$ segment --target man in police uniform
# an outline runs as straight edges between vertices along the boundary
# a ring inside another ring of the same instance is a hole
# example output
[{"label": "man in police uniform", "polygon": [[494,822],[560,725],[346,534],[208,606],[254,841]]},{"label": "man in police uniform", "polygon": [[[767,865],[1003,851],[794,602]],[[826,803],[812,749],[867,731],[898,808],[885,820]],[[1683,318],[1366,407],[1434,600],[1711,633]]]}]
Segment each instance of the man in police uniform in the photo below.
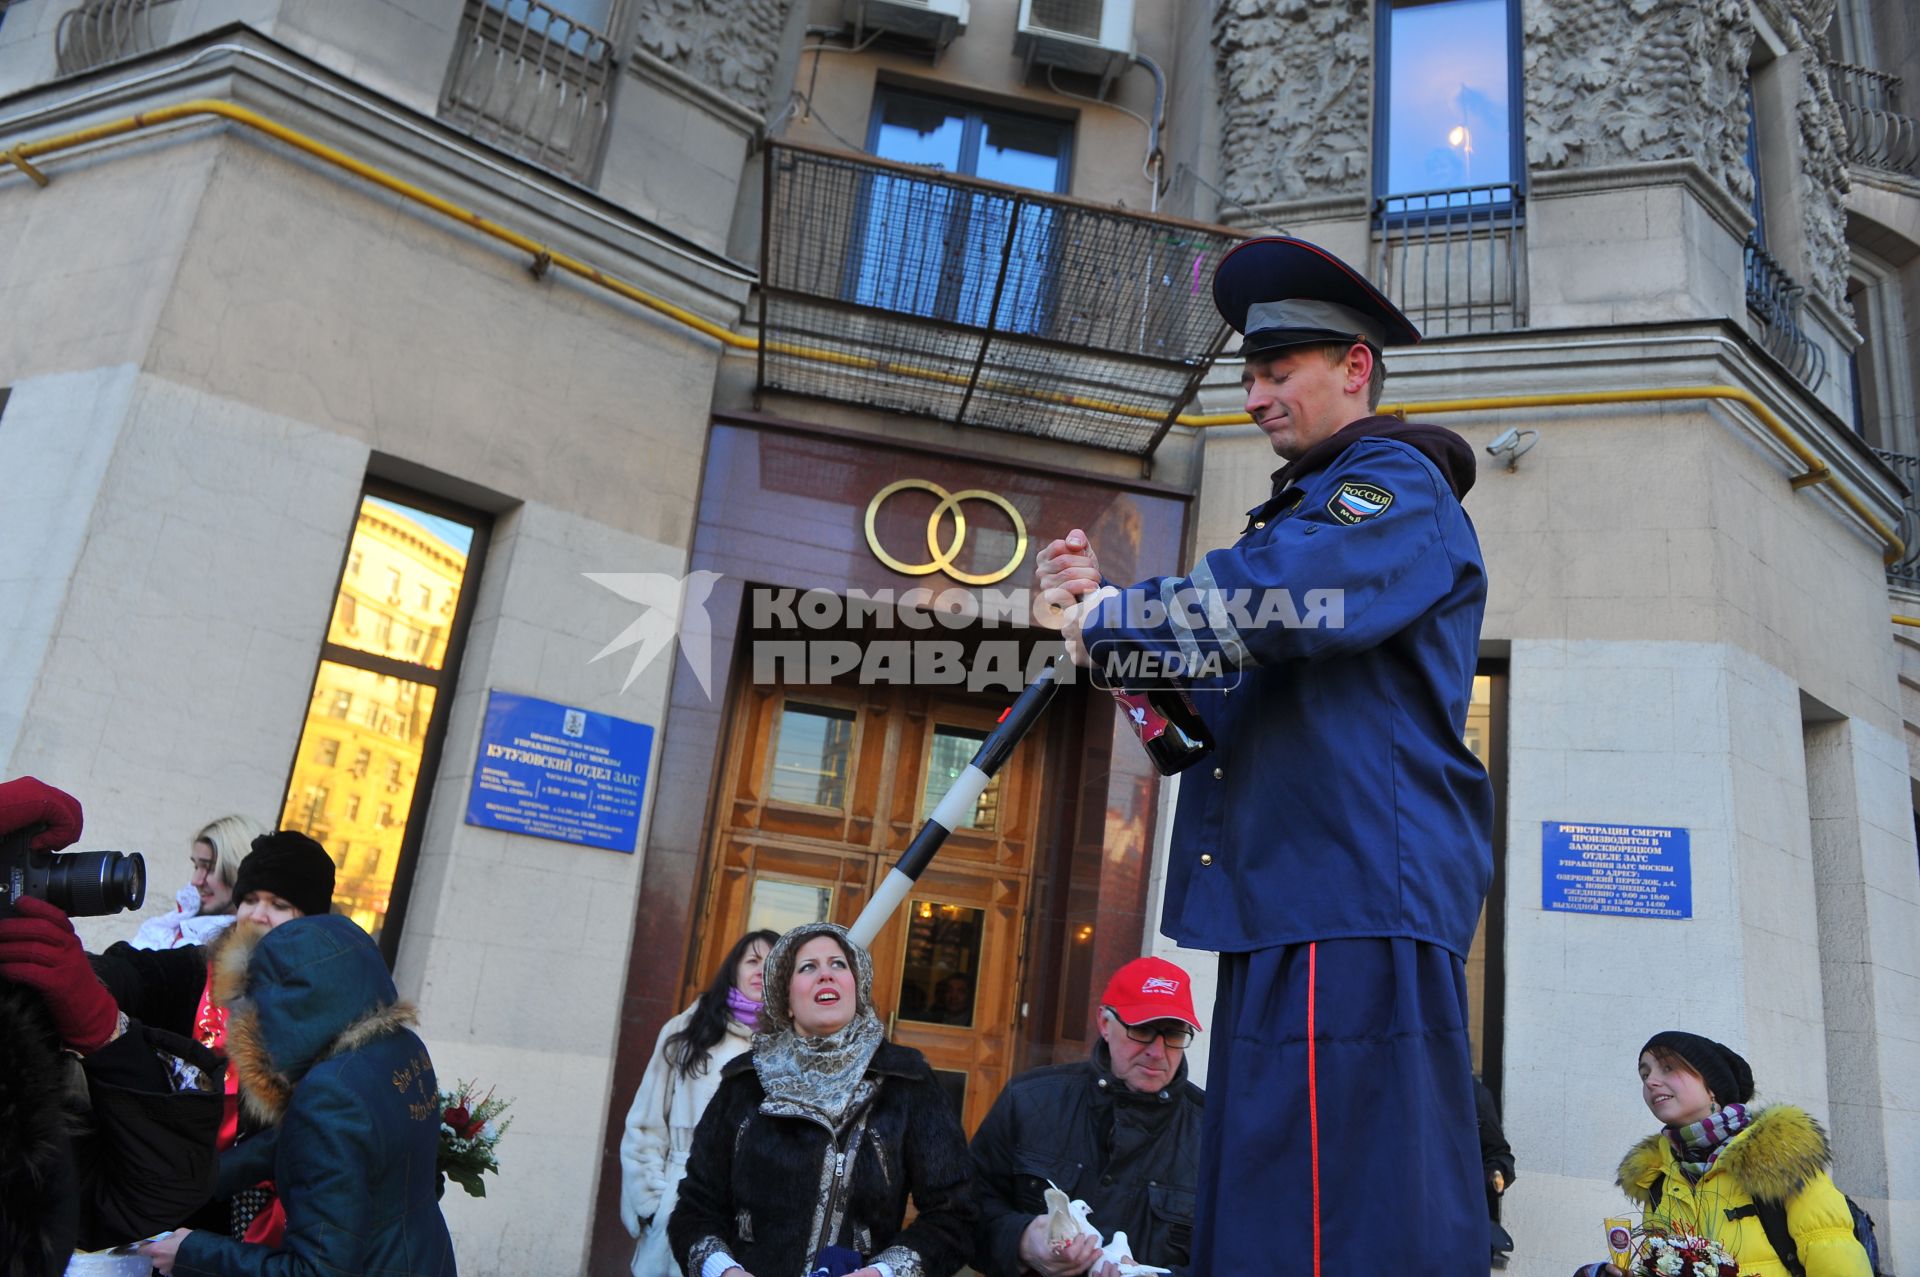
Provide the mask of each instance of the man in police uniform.
[{"label": "man in police uniform", "polygon": [[1259,1272],[1484,1274],[1487,1263],[1463,966],[1491,874],[1491,788],[1462,739],[1487,588],[1477,538],[1460,502],[1474,479],[1473,450],[1452,432],[1377,415],[1384,346],[1417,342],[1414,326],[1356,271],[1306,241],[1274,236],[1237,245],[1215,272],[1215,304],[1241,334],[1247,410],[1285,463],[1234,547],[1207,552],[1188,578],[1157,578],[1118,592],[1100,578],[1095,552],[1078,529],[1041,551],[1035,587],[1065,610],[1063,639],[1096,680],[1126,657],[1214,656],[1228,673],[1189,686],[1216,747],[1181,778],[1161,928],[1184,946],[1221,952],[1194,1244],[1195,1277]]}]

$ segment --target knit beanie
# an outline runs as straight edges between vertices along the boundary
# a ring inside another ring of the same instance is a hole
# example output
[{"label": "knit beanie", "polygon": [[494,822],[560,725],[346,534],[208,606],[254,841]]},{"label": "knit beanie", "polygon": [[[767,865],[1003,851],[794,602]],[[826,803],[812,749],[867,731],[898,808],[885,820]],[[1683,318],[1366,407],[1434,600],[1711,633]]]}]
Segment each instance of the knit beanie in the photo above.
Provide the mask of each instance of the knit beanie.
[{"label": "knit beanie", "polygon": [[1643,1046],[1641,1054],[1658,1047],[1675,1053],[1699,1074],[1715,1102],[1720,1105],[1750,1102],[1754,1093],[1753,1075],[1747,1061],[1731,1049],[1706,1037],[1678,1030],[1657,1032]]},{"label": "knit beanie", "polygon": [[331,913],[335,874],[335,863],[320,843],[305,834],[291,830],[282,830],[254,838],[251,852],[241,861],[233,889],[233,898],[237,905],[251,892],[267,891],[280,897],[308,916],[322,916]]}]

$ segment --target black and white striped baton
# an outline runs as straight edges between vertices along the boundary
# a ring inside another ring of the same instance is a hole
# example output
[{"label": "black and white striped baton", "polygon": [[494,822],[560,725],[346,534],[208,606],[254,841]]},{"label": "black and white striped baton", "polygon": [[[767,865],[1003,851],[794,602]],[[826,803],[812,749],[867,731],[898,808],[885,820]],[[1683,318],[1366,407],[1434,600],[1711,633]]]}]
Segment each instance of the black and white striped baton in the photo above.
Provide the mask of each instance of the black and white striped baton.
[{"label": "black and white striped baton", "polygon": [[1057,690],[1054,664],[1049,662],[1006,712],[946,794],[849,929],[850,939],[867,948],[897,909],[953,829],[964,822],[988,784],[1043,711]]}]

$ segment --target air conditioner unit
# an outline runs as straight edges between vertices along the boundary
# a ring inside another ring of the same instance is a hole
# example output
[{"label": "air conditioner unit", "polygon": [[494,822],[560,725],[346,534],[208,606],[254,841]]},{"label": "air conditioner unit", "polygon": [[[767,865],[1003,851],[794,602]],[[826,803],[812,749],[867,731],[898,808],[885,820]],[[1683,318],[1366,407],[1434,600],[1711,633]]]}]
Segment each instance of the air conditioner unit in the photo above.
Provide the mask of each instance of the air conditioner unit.
[{"label": "air conditioner unit", "polygon": [[969,0],[843,0],[842,18],[853,26],[855,44],[861,43],[874,31],[927,44],[936,55],[966,29],[969,13]]},{"label": "air conditioner unit", "polygon": [[1114,79],[1132,63],[1134,52],[1133,20],[1135,0],[1020,0],[1014,50],[1029,69],[1039,65],[1099,76],[1103,97]]}]

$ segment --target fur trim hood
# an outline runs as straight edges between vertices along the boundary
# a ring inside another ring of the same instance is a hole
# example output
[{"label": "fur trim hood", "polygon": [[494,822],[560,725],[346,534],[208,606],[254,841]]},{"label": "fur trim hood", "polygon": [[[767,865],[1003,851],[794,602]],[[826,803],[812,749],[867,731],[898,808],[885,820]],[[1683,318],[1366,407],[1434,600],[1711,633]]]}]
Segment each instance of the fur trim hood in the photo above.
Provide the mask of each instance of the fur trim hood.
[{"label": "fur trim hood", "polygon": [[[1831,1167],[1831,1152],[1825,1132],[1816,1120],[1800,1108],[1783,1104],[1763,1108],[1724,1148],[1709,1175],[1730,1175],[1755,1202],[1785,1203],[1799,1193],[1810,1180]],[[1643,1209],[1651,1206],[1650,1186],[1660,1175],[1674,1173],[1670,1141],[1663,1130],[1637,1143],[1621,1163],[1617,1177],[1618,1186]]]},{"label": "fur trim hood", "polygon": [[26,988],[0,983],[0,1273],[50,1277],[62,1271],[76,1240],[78,1191],[66,1122],[67,1086],[58,1036],[38,996]]},{"label": "fur trim hood", "polygon": [[241,1105],[255,1119],[267,1125],[278,1124],[298,1082],[320,1061],[349,1053],[382,1036],[418,1023],[415,1007],[400,1000],[372,939],[350,919],[332,915],[292,920],[262,934],[254,928],[234,928],[234,939],[223,945],[214,963],[213,990],[216,1000],[230,1011],[225,1047],[238,1077]]}]

